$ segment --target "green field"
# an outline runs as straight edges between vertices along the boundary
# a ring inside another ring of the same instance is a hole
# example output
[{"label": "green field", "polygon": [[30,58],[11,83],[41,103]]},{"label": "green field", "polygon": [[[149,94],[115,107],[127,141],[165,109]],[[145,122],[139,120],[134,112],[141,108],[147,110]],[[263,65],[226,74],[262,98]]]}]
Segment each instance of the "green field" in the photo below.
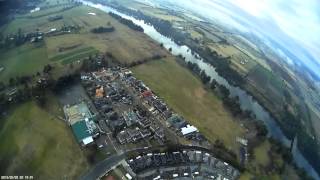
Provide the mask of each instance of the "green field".
[{"label": "green field", "polygon": [[269,150],[270,152],[270,145],[269,141],[266,141],[264,142],[254,149],[254,153],[255,159],[256,162],[261,165],[266,166],[270,163],[270,158],[268,152]]},{"label": "green field", "polygon": [[227,147],[235,149],[237,146],[236,137],[242,135],[244,131],[237,122],[233,121],[236,119],[223,107],[222,101],[212,93],[204,89],[201,81],[197,78],[187,69],[178,64],[174,58],[163,59],[165,60],[153,61],[136,67],[132,69],[137,78],[142,80],[157,94],[164,99],[167,104],[175,111],[181,115],[194,125],[211,141],[221,138]]},{"label": "green field", "polygon": [[246,78],[248,79],[248,83],[245,84],[245,88],[246,88],[253,94],[254,94],[257,99],[265,106],[275,115],[279,112],[278,110],[283,108],[284,103],[286,102],[284,98],[283,92],[287,87],[280,77],[271,71],[268,70],[260,65],[256,65],[248,74]]},{"label": "green field", "polygon": [[66,53],[60,54],[49,59],[52,61],[57,61],[65,59],[73,56],[77,54],[80,54],[85,52],[89,52],[95,50],[94,48],[90,47],[85,47],[87,48],[75,49],[77,50],[68,51],[68,53]]},{"label": "green field", "polygon": [[[130,63],[134,61],[138,61],[151,58],[156,55],[167,55],[167,52],[159,47],[159,45],[150,39],[143,33],[134,31],[110,17],[107,13],[101,11],[87,6],[79,6],[56,14],[52,13],[63,7],[57,6],[52,6],[54,7],[42,10],[32,15],[42,15],[37,18],[28,18],[30,13],[22,17],[17,18],[4,26],[0,27],[0,31],[4,34],[16,33],[20,28],[23,33],[36,31],[38,29],[43,32],[46,32],[52,28],[60,28],[63,26],[77,26],[81,27],[80,32],[55,36],[45,37],[43,42],[40,46],[36,46],[28,42],[24,45],[17,47],[13,47],[9,50],[2,50],[0,57],[0,67],[4,67],[4,71],[0,72],[0,81],[8,82],[10,78],[14,78],[19,76],[32,75],[42,71],[44,66],[50,63],[55,67],[52,73],[55,78],[71,72],[70,67],[66,65],[101,52],[111,52],[116,59],[123,63]],[[104,26],[109,22],[115,27],[116,31],[111,33],[94,34],[90,32],[93,27]],[[53,15],[63,15],[63,19],[51,22],[47,18]],[[96,16],[88,15],[88,12],[93,12],[97,14]],[[81,64],[75,62],[74,67],[78,68]],[[56,1],[50,1],[50,4],[54,5]],[[50,16],[44,16],[47,12]]]},{"label": "green field", "polygon": [[[167,52],[143,33],[134,31],[110,17],[107,13],[101,11],[87,6],[80,6],[64,11],[59,11],[55,14],[56,10],[63,7],[55,7],[46,9],[38,11],[35,15],[40,14],[41,16],[29,19],[30,13],[24,17],[20,17],[1,27],[0,30],[4,35],[14,33],[21,29],[23,33],[33,32],[38,29],[43,32],[46,32],[53,28],[59,29],[63,26],[80,26],[80,32],[47,37],[44,38],[43,46],[37,48],[28,42],[24,46],[13,48],[7,52],[0,54],[0,65],[4,67],[5,71],[0,73],[0,81],[8,81],[9,78],[18,76],[35,74],[37,71],[41,71],[44,65],[51,63],[57,66],[55,74],[59,74],[67,71],[64,65],[69,64],[99,52],[111,52],[115,58],[122,63],[130,63],[134,61],[138,61],[151,58],[156,55],[167,55]],[[115,27],[115,31],[111,33],[94,34],[90,32],[93,27],[104,26],[108,23],[112,23],[110,24]],[[47,18],[53,15],[62,15],[63,19],[51,22]],[[90,15],[87,12],[93,12],[97,14],[96,16]],[[53,4],[57,3],[54,1],[49,1]],[[60,49],[67,49],[61,52]],[[51,15],[44,16],[48,13]]]},{"label": "green field", "polygon": [[0,161],[1,165],[0,172],[1,175],[33,175],[35,179],[74,179],[87,170],[89,166],[83,152],[81,151],[79,146],[76,142],[69,128],[66,123],[56,118],[45,110],[38,107],[36,103],[32,102],[29,102],[19,106],[2,122],[0,134]]},{"label": "green field", "polygon": [[69,51],[66,53],[60,54],[49,59],[52,61],[61,61],[61,62],[63,65],[72,63],[81,59],[84,57],[87,57],[95,55],[98,53],[99,53],[99,51],[91,47],[87,47],[83,48],[77,49],[70,51]]},{"label": "green field", "polygon": [[41,45],[38,47],[33,44],[27,44],[25,45],[8,50],[10,51],[2,52],[0,55],[0,66],[2,66],[6,69],[4,71],[0,73],[0,81],[8,81],[10,77],[16,78],[14,77],[21,76],[34,74],[38,71],[42,71],[43,67],[47,64],[49,63],[45,46]]}]

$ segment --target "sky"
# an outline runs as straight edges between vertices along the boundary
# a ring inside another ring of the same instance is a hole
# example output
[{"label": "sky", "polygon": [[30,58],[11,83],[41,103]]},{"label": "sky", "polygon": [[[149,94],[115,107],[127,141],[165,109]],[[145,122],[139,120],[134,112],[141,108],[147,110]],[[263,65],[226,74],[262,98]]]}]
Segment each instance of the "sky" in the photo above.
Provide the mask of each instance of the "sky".
[{"label": "sky", "polygon": [[[264,38],[271,39],[287,49],[291,53],[295,55],[298,58],[290,61],[298,61],[303,63],[311,70],[320,77],[320,0],[164,0],[182,6],[189,10],[194,11],[202,15],[225,24],[240,31],[253,33],[260,37]],[[282,50],[276,49],[278,52]]]}]

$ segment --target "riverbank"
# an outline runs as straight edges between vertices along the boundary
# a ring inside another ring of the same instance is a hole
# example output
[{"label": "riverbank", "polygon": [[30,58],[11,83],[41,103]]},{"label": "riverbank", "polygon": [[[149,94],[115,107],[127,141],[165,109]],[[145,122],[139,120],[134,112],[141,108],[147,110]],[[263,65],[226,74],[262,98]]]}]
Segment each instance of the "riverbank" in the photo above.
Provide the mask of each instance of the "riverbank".
[{"label": "riverbank", "polygon": [[[231,86],[225,79],[221,77],[216,73],[214,68],[209,66],[203,62],[201,58],[197,58],[189,52],[191,50],[185,46],[179,46],[169,39],[165,37],[160,34],[152,27],[148,25],[143,22],[126,15],[120,13],[107,7],[92,4],[92,6],[102,9],[106,11],[112,11],[120,14],[124,17],[134,21],[136,23],[141,26],[145,29],[145,33],[149,35],[152,38],[160,43],[163,43],[167,49],[172,48],[172,53],[176,55],[181,54],[186,57],[186,61],[193,61],[199,63],[200,67],[205,69],[205,70],[210,72],[208,74],[214,77],[220,83],[227,86],[232,89],[231,94],[241,95],[240,101],[245,101],[249,104],[242,105],[246,107],[255,108],[253,112],[259,116],[261,116],[261,120],[265,122],[267,126],[270,133],[273,136],[278,139],[284,144],[288,144],[288,140],[274,121],[267,112],[265,112],[263,108],[246,93],[242,90],[238,88]],[[305,159],[301,159],[303,160],[296,163],[305,168],[309,173],[315,175],[312,172],[312,168]],[[299,151],[294,153],[295,158],[297,153],[300,155]],[[200,55],[195,54],[198,56]]]}]

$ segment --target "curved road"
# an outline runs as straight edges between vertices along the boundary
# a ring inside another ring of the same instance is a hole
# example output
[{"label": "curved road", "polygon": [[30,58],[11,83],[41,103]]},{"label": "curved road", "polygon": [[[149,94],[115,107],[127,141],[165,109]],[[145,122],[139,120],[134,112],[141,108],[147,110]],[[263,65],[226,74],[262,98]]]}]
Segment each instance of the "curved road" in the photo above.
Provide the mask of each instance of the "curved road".
[{"label": "curved road", "polygon": [[119,164],[126,156],[125,157],[125,153],[121,153],[123,154],[117,154],[110,157],[104,160],[96,165],[86,174],[80,179],[85,180],[93,180],[97,179],[102,175],[106,173],[106,172],[110,170],[115,166]]}]

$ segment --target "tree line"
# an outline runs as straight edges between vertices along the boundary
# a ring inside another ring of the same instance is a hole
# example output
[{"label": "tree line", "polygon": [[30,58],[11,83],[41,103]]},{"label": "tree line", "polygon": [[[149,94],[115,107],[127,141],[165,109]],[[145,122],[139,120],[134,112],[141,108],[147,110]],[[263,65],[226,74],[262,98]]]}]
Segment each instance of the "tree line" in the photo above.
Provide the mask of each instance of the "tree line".
[{"label": "tree line", "polygon": [[111,32],[115,31],[115,28],[113,26],[107,27],[100,26],[100,27],[93,28],[91,31],[93,33],[98,33],[96,34],[102,33]]},{"label": "tree line", "polygon": [[116,19],[117,20],[121,23],[126,25],[131,29],[135,30],[136,31],[142,32],[145,30],[140,26],[135,24],[130,20],[123,18],[120,16],[114,13],[110,12],[109,11],[109,15]]}]

